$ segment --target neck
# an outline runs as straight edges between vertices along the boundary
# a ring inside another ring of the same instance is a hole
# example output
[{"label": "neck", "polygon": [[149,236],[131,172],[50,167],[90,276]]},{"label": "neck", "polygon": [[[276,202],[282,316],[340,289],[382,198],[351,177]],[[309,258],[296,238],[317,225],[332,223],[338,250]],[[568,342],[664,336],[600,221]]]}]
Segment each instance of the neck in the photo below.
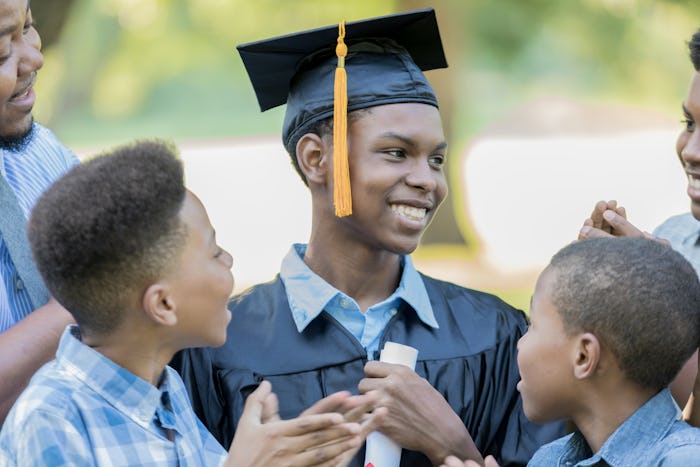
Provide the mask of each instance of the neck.
[{"label": "neck", "polygon": [[334,287],[351,297],[357,302],[363,312],[373,305],[389,297],[396,289],[400,281],[401,273],[400,256],[397,254],[356,244],[349,245],[345,248],[338,248],[333,244],[322,241],[317,241],[313,235],[309,242],[304,259],[305,263],[317,274]]},{"label": "neck", "polygon": [[84,343],[125,369],[157,387],[165,367],[170,361],[176,352],[161,345],[158,337],[153,335],[145,335],[149,333],[131,327],[131,329],[120,329],[106,336],[82,335]]},{"label": "neck", "polygon": [[598,452],[606,441],[620,425],[624,423],[630,416],[656,394],[653,390],[645,389],[626,381],[619,381],[613,384],[609,384],[605,390],[592,390],[587,392],[585,404],[580,405],[585,408],[571,418],[578,430],[582,433],[593,453]]}]

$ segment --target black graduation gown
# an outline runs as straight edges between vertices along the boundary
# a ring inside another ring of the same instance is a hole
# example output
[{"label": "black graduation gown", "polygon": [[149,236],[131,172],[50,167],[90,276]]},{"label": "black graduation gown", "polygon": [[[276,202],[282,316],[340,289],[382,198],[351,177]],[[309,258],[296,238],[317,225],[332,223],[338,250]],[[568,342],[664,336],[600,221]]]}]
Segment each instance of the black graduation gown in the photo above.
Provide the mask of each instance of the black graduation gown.
[{"label": "black graduation gown", "polygon": [[[258,285],[233,298],[229,305],[232,315],[226,344],[218,348],[188,349],[178,354],[171,364],[180,372],[190,394],[195,411],[205,425],[224,446],[229,446],[247,397],[263,379],[269,380],[279,399],[280,414],[283,419],[294,417],[320,399],[336,391],[347,390],[357,394],[357,384],[363,377],[367,354],[358,341],[327,313],[323,311],[301,334],[296,330],[282,281],[278,277],[271,282]],[[518,340],[527,328],[525,315],[494,296],[422,275],[439,327],[434,329],[422,323],[412,308],[404,302],[382,333],[380,349],[387,340],[413,346],[419,350],[416,372],[430,382],[446,399],[452,408],[464,421],[481,453],[496,455],[502,465],[524,465],[539,446],[565,434],[565,424],[534,425],[525,418],[516,386],[519,379],[516,358]],[[401,466],[432,466],[427,457],[421,453],[403,450]],[[361,450],[351,466],[362,466],[365,450]]]}]

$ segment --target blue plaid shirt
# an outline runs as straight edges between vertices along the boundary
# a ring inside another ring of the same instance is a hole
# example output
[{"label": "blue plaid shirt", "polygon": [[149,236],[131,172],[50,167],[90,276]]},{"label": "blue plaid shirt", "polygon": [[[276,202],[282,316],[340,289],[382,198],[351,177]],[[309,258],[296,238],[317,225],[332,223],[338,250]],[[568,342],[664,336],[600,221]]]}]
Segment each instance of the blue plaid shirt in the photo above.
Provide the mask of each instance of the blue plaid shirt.
[{"label": "blue plaid shirt", "polygon": [[[81,342],[77,326],[68,326],[62,337],[55,359],[37,372],[10,412],[0,432],[0,465],[13,467],[70,465],[75,466],[176,466],[185,467],[217,466],[223,463],[226,452],[194,415],[182,381],[175,371],[166,366],[159,388],[141,379]],[[171,442],[164,433],[164,429],[171,429],[175,440]]]},{"label": "blue plaid shirt", "polygon": [[403,271],[399,286],[393,294],[383,301],[370,307],[363,314],[355,300],[335,288],[311,270],[303,260],[307,244],[294,244],[282,262],[280,276],[285,286],[294,321],[299,332],[303,331],[310,322],[325,310],[354,336],[366,350],[369,359],[375,359],[382,333],[388,323],[396,313],[402,300],[412,306],[421,320],[427,325],[435,329],[439,328],[423,281],[413,265],[409,255],[401,256]]},{"label": "blue plaid shirt", "polygon": [[[5,178],[17,197],[20,207],[27,218],[35,202],[48,186],[71,167],[79,162],[77,157],[59,141],[51,131],[35,122],[31,139],[26,147],[17,151],[0,149],[0,175]],[[32,303],[11,259],[5,243],[0,234],[0,332],[4,331],[33,311]]]},{"label": "blue plaid shirt", "polygon": [[528,464],[528,467],[561,467],[606,466],[621,467],[642,466],[695,467],[700,466],[700,429],[691,427],[681,419],[681,414],[668,389],[664,389],[636,411],[613,432],[597,453],[593,453],[582,434],[578,431],[545,445],[538,450]]},{"label": "blue plaid shirt", "polygon": [[694,218],[691,213],[686,213],[671,217],[654,230],[653,235],[668,240],[674,249],[683,255],[693,266],[700,276],[700,222]]}]

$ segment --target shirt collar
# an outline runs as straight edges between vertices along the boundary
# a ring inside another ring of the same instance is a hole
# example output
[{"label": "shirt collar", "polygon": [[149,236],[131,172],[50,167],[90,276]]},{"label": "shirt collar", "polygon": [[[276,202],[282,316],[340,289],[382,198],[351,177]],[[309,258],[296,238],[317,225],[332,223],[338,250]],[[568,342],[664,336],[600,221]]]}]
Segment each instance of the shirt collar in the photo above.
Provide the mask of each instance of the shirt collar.
[{"label": "shirt collar", "polygon": [[[280,277],[285,286],[288,300],[297,329],[301,333],[310,322],[320,314],[332,299],[338,295],[347,297],[312,271],[303,260],[307,244],[294,244],[283,260],[280,273]],[[412,263],[410,256],[404,254],[401,258],[403,269],[402,275],[398,288],[387,300],[402,299],[415,310],[420,320],[427,325],[434,328],[439,328],[424,282]]]},{"label": "shirt collar", "polygon": [[648,447],[656,443],[666,435],[676,421],[680,419],[681,412],[671,395],[667,387],[653,397],[642,406],[620,425],[606,441],[598,452],[591,456],[591,451],[582,434],[578,431],[568,440],[564,449],[562,460],[570,462],[574,465],[594,465],[601,459],[605,460],[610,466],[625,465],[636,465],[644,458]]},{"label": "shirt collar", "polygon": [[147,427],[153,419],[158,408],[161,404],[161,393],[167,392],[169,385],[166,371],[161,379],[161,385],[159,389],[125,369],[93,349],[82,343],[79,328],[75,325],[69,325],[62,335],[56,355],[56,360],[72,374],[97,393],[101,395],[107,402],[142,426]]}]

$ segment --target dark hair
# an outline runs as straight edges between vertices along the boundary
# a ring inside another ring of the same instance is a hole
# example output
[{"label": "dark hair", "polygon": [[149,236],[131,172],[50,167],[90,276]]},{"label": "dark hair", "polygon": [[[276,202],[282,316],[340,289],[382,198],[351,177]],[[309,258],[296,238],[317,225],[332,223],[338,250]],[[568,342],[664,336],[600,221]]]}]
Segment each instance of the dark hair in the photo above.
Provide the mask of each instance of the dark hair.
[{"label": "dark hair", "polygon": [[700,339],[700,284],[697,274],[689,262],[680,254],[671,248],[656,241],[640,238],[602,238],[575,242],[564,248],[553,257],[549,267],[555,274],[551,303],[558,309],[567,333],[592,332],[610,350],[628,379],[642,386],[659,390],[669,384],[698,346]]},{"label": "dark hair", "polygon": [[174,262],[184,243],[185,229],[178,217],[186,195],[182,165],[174,146],[165,142],[155,140],[134,142],[97,156],[75,167],[58,180],[41,196],[32,212],[28,230],[29,239],[37,266],[51,294],[72,313],[77,323],[93,332],[102,334],[112,331],[121,321],[124,308],[132,306],[134,297],[159,276]]},{"label": "dark hair", "polygon": [[696,71],[700,71],[700,30],[698,30],[692,37],[688,44],[689,48],[691,61]]},{"label": "dark hair", "polygon": [[[333,130],[333,116],[310,123],[297,132],[297,136],[290,139],[285,148],[291,158],[292,164],[304,183],[308,186],[308,182],[299,165],[296,152],[296,148],[299,141],[303,136],[310,133],[315,134],[322,138],[332,136]],[[348,113],[348,125],[365,115],[371,112],[371,108],[362,108]]]}]

